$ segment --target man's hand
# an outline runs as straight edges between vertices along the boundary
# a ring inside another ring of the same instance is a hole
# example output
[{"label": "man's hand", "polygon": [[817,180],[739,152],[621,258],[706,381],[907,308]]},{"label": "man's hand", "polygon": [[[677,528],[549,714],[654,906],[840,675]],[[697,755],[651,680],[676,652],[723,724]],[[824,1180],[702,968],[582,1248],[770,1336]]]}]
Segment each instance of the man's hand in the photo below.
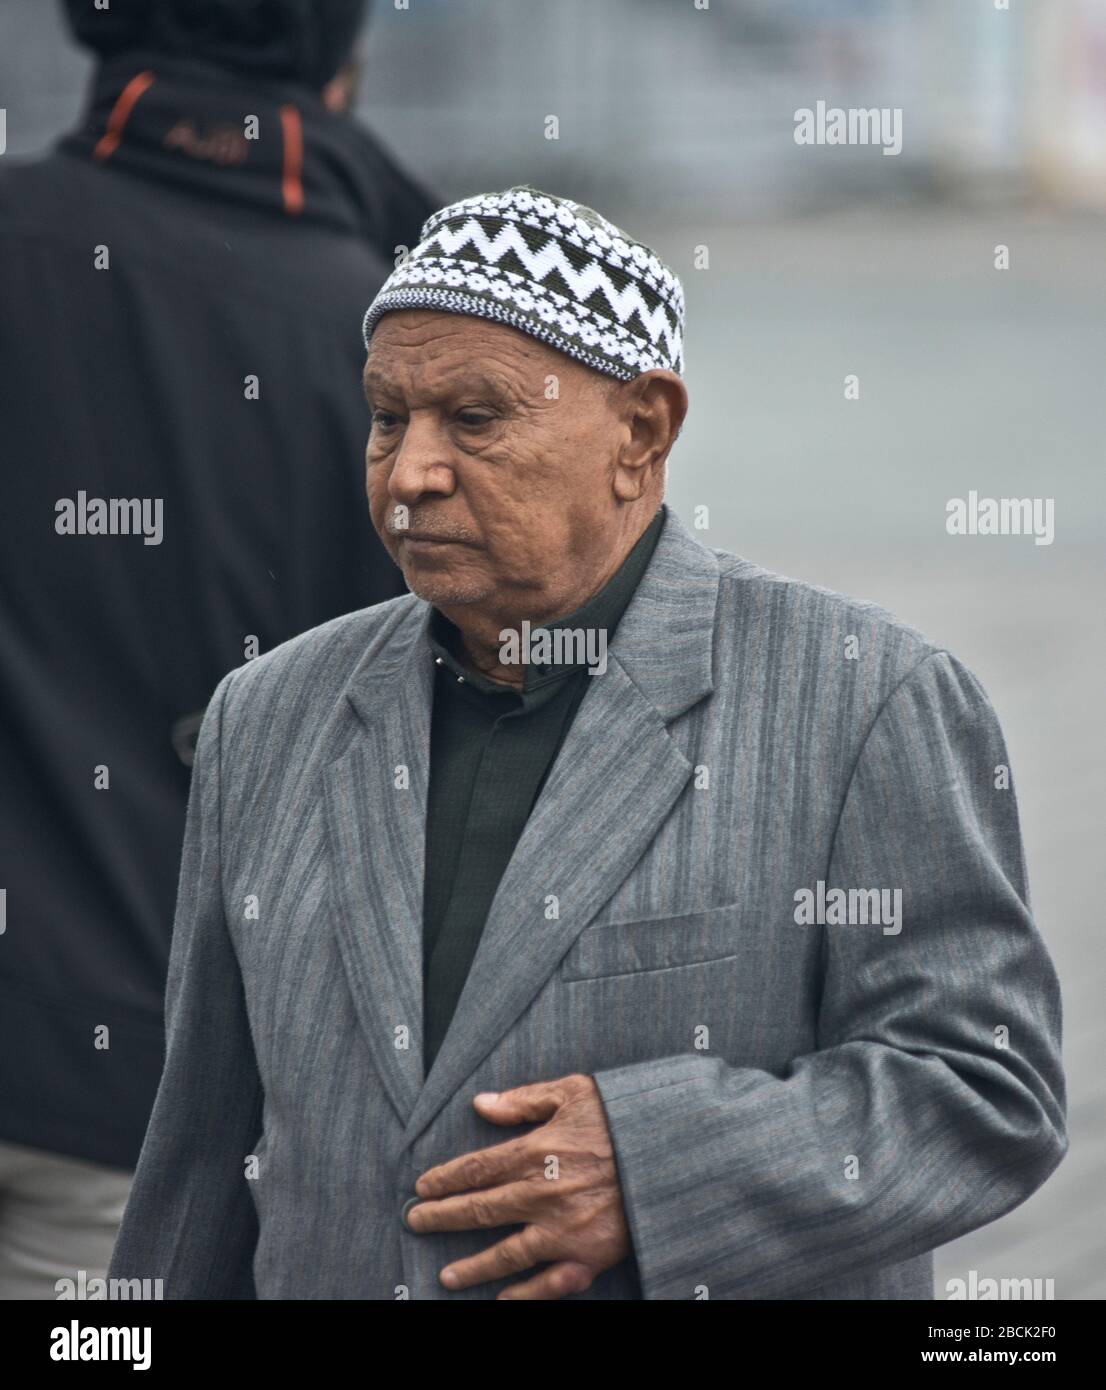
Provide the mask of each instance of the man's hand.
[{"label": "man's hand", "polygon": [[535,1123],[540,1126],[522,1137],[459,1157],[427,1171],[417,1181],[415,1191],[424,1201],[408,1210],[407,1223],[415,1233],[478,1229],[520,1224],[524,1227],[476,1256],[456,1262],[441,1271],[441,1281],[449,1290],[467,1288],[546,1264],[540,1272],[499,1292],[498,1299],[557,1299],[587,1289],[600,1273],[628,1255],[630,1244],[611,1140],[598,1088],[591,1076],[573,1075],[500,1093],[476,1095],[473,1105],[485,1120],[504,1125]]}]

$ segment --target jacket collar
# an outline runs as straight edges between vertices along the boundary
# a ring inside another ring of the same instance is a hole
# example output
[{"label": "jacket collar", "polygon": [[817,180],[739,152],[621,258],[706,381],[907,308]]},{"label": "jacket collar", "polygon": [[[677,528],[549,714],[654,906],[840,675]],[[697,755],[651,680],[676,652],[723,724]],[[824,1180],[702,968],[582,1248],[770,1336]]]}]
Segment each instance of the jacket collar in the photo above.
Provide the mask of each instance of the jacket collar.
[{"label": "jacket collar", "polygon": [[130,51],[99,64],[93,75],[86,113],[79,127],[62,141],[61,150],[151,179],[178,184],[220,203],[240,203],[281,215],[322,223],[364,238],[390,263],[397,245],[415,244],[422,222],[433,208],[430,200],[355,120],[329,112],[317,94],[302,85],[234,75],[213,65],[153,52]]},{"label": "jacket collar", "polygon": [[[388,641],[362,660],[346,691],[363,728],[345,755],[326,769],[326,818],[340,949],[364,1034],[385,1087],[405,1127],[405,1142],[412,1144],[528,1006],[562,957],[640,858],[690,779],[693,768],[665,727],[711,693],[713,632],[719,582],[718,561],[668,512],[655,552],[608,650],[608,668],[590,687],[495,894],[477,953],[445,1040],[424,1082],[422,1051],[422,911],[433,665],[426,641],[430,606],[418,600],[402,601]],[[550,896],[559,904],[555,921],[543,915]]]},{"label": "jacket collar", "polygon": [[[615,657],[664,722],[669,723],[713,691],[713,633],[719,586],[718,563],[713,553],[696,541],[668,506],[650,562],[620,620],[608,654]],[[367,726],[379,717],[383,689],[399,678],[419,685],[432,661],[433,641],[432,606],[413,597],[404,601],[408,606],[385,647],[368,655],[353,673],[346,694]]]}]

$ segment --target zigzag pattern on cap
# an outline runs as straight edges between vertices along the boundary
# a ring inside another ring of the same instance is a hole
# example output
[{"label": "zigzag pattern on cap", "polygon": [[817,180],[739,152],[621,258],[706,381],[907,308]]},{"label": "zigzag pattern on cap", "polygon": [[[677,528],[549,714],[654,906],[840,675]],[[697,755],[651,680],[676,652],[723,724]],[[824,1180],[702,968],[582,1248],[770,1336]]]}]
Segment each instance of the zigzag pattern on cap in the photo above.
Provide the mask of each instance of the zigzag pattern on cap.
[{"label": "zigzag pattern on cap", "polygon": [[503,193],[479,195],[441,209],[425,222],[418,247],[390,276],[365,315],[364,334],[366,346],[377,321],[390,310],[425,306],[507,322],[605,373],[627,379],[656,366],[682,371],[683,291],[678,279],[647,247],[634,241],[590,208],[522,186]]},{"label": "zigzag pattern on cap", "polygon": [[[517,227],[508,222],[490,237],[478,218],[471,217],[458,225],[446,224],[424,243],[428,256],[435,245],[441,249],[442,257],[482,260],[489,265],[496,265],[511,251],[525,267],[530,279],[544,285],[551,272],[556,270],[568,286],[571,300],[586,304],[597,289],[603,292],[615,319],[624,326],[634,313],[653,344],[664,334],[668,357],[679,355],[680,333],[673,314],[658,296],[651,308],[637,281],[629,278],[620,290],[601,261],[588,258],[580,269],[572,264],[560,242],[554,236],[533,251]],[[469,249],[479,253],[474,257],[464,255]]]}]

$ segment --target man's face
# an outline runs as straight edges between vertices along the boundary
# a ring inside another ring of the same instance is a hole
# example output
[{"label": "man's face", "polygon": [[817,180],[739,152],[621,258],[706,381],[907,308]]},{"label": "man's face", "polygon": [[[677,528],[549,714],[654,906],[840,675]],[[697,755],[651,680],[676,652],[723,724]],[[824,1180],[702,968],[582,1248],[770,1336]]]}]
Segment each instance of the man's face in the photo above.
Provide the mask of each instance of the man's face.
[{"label": "man's face", "polygon": [[627,436],[618,407],[618,383],[512,328],[478,318],[419,309],[385,314],[372,337],[363,381],[372,416],[367,453],[367,486],[373,523],[413,593],[440,607],[471,604],[539,619],[566,611],[561,605],[579,593],[581,577],[601,562],[617,503],[612,481],[619,444]]}]

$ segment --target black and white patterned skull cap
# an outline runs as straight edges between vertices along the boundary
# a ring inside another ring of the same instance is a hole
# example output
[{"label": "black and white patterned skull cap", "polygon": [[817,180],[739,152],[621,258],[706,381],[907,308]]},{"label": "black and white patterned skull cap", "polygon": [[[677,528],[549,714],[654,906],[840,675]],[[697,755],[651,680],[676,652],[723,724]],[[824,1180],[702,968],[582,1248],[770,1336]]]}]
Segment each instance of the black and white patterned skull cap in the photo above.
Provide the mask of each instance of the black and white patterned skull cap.
[{"label": "black and white patterned skull cap", "polygon": [[423,224],[418,244],[390,275],[364,316],[363,335],[366,347],[381,316],[395,310],[421,308],[472,315],[511,325],[601,372],[626,381],[655,367],[683,371],[684,295],[678,277],[649,249],[590,208],[521,184],[503,192],[476,195],[438,210]]}]

